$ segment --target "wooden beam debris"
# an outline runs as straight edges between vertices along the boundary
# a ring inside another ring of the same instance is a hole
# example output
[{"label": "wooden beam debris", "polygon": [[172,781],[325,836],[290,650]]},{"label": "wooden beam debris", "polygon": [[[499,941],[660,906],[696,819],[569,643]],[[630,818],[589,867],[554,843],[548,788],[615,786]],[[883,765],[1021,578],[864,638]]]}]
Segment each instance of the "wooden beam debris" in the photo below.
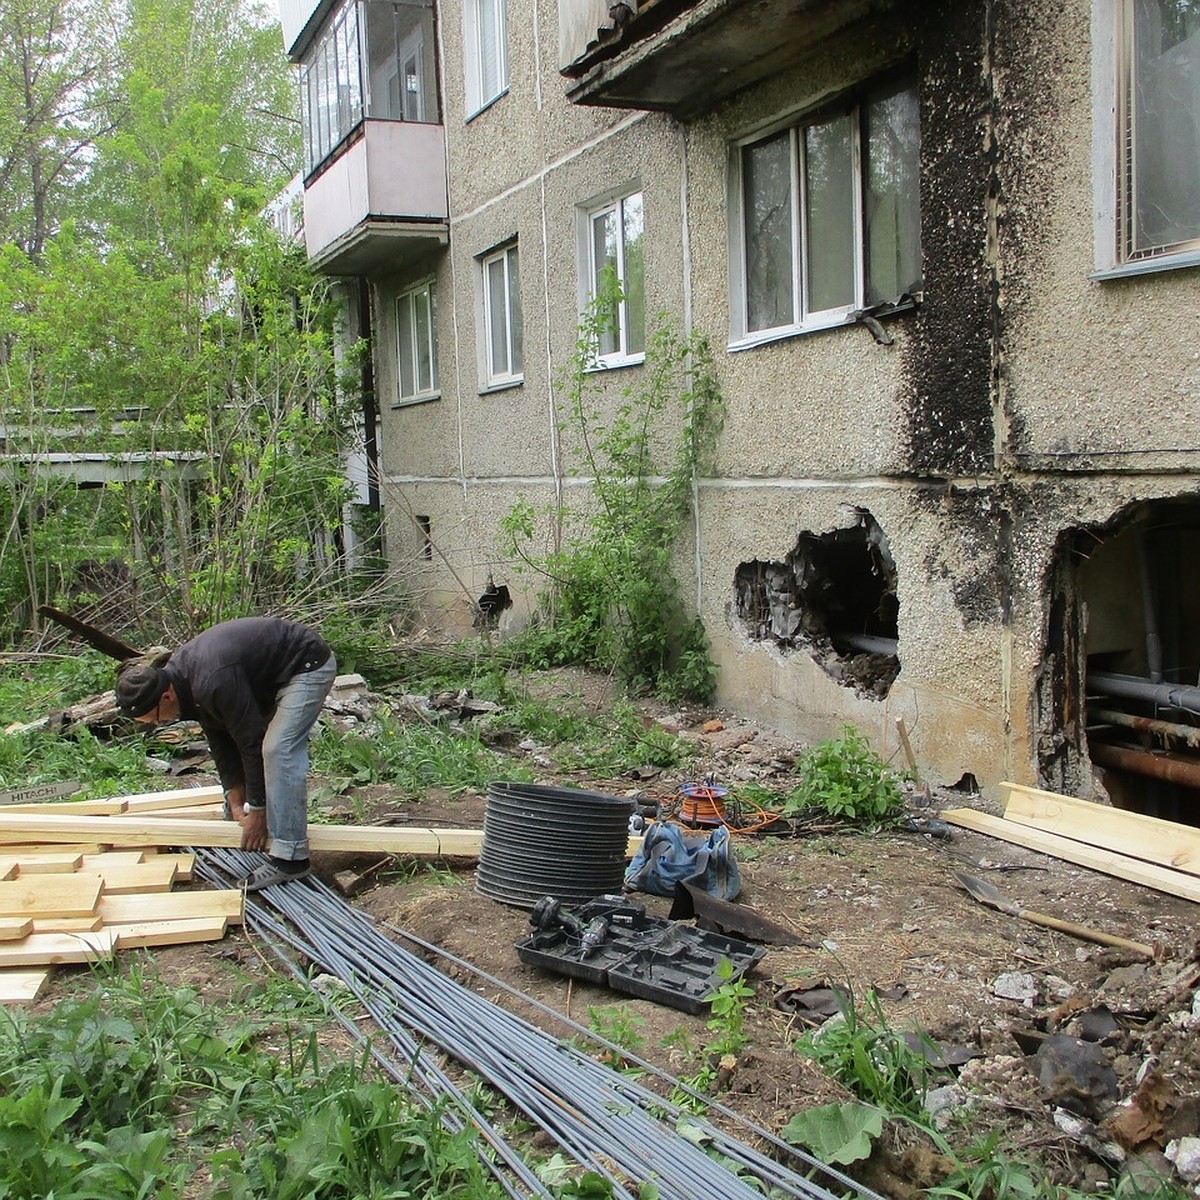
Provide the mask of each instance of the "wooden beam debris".
[{"label": "wooden beam debris", "polygon": [[1185,825],[1072,797],[1003,782],[999,787],[1006,820],[1055,834],[1096,847],[1103,847],[1189,874],[1200,875],[1200,828]]},{"label": "wooden beam debris", "polygon": [[1200,904],[1200,882],[1188,874],[1145,862],[1118,852],[1095,847],[970,808],[942,810],[941,819],[952,825],[978,832],[1165,893]]}]

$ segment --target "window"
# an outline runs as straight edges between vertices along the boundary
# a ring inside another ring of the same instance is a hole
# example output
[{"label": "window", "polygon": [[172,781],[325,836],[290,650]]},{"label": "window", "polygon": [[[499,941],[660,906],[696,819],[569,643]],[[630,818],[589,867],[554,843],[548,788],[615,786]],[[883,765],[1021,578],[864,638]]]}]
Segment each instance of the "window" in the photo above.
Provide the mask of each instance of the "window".
[{"label": "window", "polygon": [[434,398],[438,392],[434,293],[433,282],[429,282],[400,295],[396,302],[398,375],[399,379],[399,402],[404,403]]},{"label": "window", "polygon": [[485,367],[484,376],[488,386],[502,386],[520,382],[523,376],[522,342],[523,328],[520,294],[519,256],[517,245],[512,245],[482,259],[483,289],[483,316]]},{"label": "window", "polygon": [[302,63],[301,82],[306,172],[310,172],[330,154],[363,118],[361,79],[359,65],[359,21],[357,4],[347,4],[330,22]]},{"label": "window", "polygon": [[807,120],[734,147],[732,207],[741,217],[733,226],[740,243],[733,248],[732,327],[734,341],[843,324],[855,310],[899,302],[922,291],[919,200],[919,121],[916,89],[910,84],[868,95],[846,109]]},{"label": "window", "polygon": [[1126,264],[1200,249],[1200,0],[1121,0],[1117,34],[1118,60],[1117,134],[1118,146],[1116,211],[1117,261]]},{"label": "window", "polygon": [[409,0],[404,4],[383,0],[366,0],[362,3],[346,3],[335,14],[302,63],[301,82],[306,173],[311,173],[340,146],[364,118],[416,121],[438,121],[432,66],[433,26],[432,0]]},{"label": "window", "polygon": [[592,304],[599,296],[605,310],[596,356],[598,366],[642,361],[645,349],[644,224],[642,192],[633,192],[589,210],[584,214],[581,252],[585,304]]},{"label": "window", "polygon": [[464,0],[464,42],[467,116],[473,115],[491,103],[506,91],[508,86],[507,23],[507,0]]}]

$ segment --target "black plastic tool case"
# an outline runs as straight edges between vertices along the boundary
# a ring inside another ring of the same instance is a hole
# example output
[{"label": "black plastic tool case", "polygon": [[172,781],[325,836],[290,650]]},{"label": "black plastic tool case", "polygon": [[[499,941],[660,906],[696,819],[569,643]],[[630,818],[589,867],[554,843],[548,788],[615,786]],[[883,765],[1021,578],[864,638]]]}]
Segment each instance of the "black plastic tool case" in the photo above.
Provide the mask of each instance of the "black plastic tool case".
[{"label": "black plastic tool case", "polygon": [[646,915],[643,905],[627,902],[623,896],[604,895],[572,907],[569,912],[584,926],[601,915],[608,919],[608,931],[604,940],[592,954],[584,957],[578,937],[562,927],[540,929],[515,943],[520,961],[692,1013],[704,1012],[706,1000],[726,981],[718,971],[723,960],[731,963],[733,979],[751,969],[765,955],[765,948],[726,935]]}]

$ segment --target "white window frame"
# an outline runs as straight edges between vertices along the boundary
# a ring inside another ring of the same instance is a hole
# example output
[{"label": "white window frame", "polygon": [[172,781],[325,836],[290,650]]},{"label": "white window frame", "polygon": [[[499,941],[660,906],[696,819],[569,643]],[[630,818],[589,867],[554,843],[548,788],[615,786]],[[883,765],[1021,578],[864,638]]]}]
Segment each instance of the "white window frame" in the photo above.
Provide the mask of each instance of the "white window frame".
[{"label": "white window frame", "polygon": [[[393,308],[396,325],[396,360],[397,398],[393,408],[439,398],[437,350],[437,323],[435,281],[430,279],[397,294]],[[427,379],[421,379],[419,368],[415,359],[406,373],[404,357],[406,335],[412,354],[417,354],[419,343],[423,342],[428,356],[429,370]],[[427,315],[426,337],[422,339],[418,320],[422,305]],[[412,378],[413,387],[406,392],[406,374]],[[402,312],[402,304],[408,301],[408,321]]]},{"label": "white window frame", "polygon": [[[866,283],[866,222],[863,206],[864,194],[863,113],[877,93],[862,92],[860,101],[845,107],[782,120],[730,143],[729,160],[729,206],[730,350],[739,350],[806,333],[850,324],[865,307]],[[852,183],[851,222],[853,289],[847,303],[821,309],[809,309],[806,207],[805,130],[849,117]],[[750,330],[750,299],[744,167],[746,149],[785,132],[789,141],[792,321],[771,327]],[[915,91],[915,81],[908,80],[908,87]],[[912,297],[914,303],[922,298],[919,292]]]},{"label": "white window frame", "polygon": [[1200,245],[1195,244],[1135,255],[1128,253],[1122,215],[1131,201],[1130,166],[1126,157],[1129,134],[1129,64],[1133,56],[1133,0],[1092,0],[1093,57],[1092,64],[1093,123],[1094,261],[1093,279],[1116,278],[1200,266]]},{"label": "white window frame", "polygon": [[[645,201],[641,185],[628,186],[591,202],[577,211],[577,237],[580,266],[579,308],[582,315],[595,298],[598,272],[595,251],[594,227],[597,220],[611,214],[616,215],[617,245],[617,278],[623,292],[627,290],[628,273],[627,262],[625,208],[630,201],[637,200],[641,207],[643,227],[641,237],[645,240]],[[610,353],[595,353],[593,367],[600,368],[636,365],[645,361],[645,298],[646,284],[643,255],[641,348],[630,348],[631,326],[628,297],[623,297],[618,306],[615,349]]]},{"label": "white window frame", "polygon": [[[463,0],[466,119],[470,119],[488,107],[507,92],[509,87],[509,66],[507,24],[507,0]],[[490,87],[484,77],[485,64],[489,61],[489,54],[495,56],[496,80]],[[490,23],[484,19],[485,11],[491,18]]]},{"label": "white window frame", "polygon": [[[482,305],[481,336],[481,375],[488,390],[497,390],[518,385],[524,381],[523,360],[523,323],[521,307],[519,251],[518,243],[514,241],[479,258]],[[497,310],[492,304],[491,274],[498,270],[502,281],[503,310]],[[495,350],[501,340],[503,364],[497,370]]]}]

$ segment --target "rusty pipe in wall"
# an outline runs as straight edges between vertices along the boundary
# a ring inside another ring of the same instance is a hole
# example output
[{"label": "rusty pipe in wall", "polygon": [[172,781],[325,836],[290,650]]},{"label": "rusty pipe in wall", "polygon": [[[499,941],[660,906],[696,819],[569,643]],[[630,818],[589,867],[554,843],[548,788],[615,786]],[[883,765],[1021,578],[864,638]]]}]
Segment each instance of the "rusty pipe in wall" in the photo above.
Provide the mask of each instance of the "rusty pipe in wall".
[{"label": "rusty pipe in wall", "polygon": [[1106,767],[1113,768],[1193,788],[1200,789],[1200,761],[1175,755],[1154,752],[1097,742],[1089,744],[1089,754],[1094,764]]},{"label": "rusty pipe in wall", "polygon": [[1114,725],[1157,736],[1181,740],[1190,747],[1200,749],[1200,727],[1188,725],[1106,709],[1089,710],[1089,719],[1099,724]]}]

